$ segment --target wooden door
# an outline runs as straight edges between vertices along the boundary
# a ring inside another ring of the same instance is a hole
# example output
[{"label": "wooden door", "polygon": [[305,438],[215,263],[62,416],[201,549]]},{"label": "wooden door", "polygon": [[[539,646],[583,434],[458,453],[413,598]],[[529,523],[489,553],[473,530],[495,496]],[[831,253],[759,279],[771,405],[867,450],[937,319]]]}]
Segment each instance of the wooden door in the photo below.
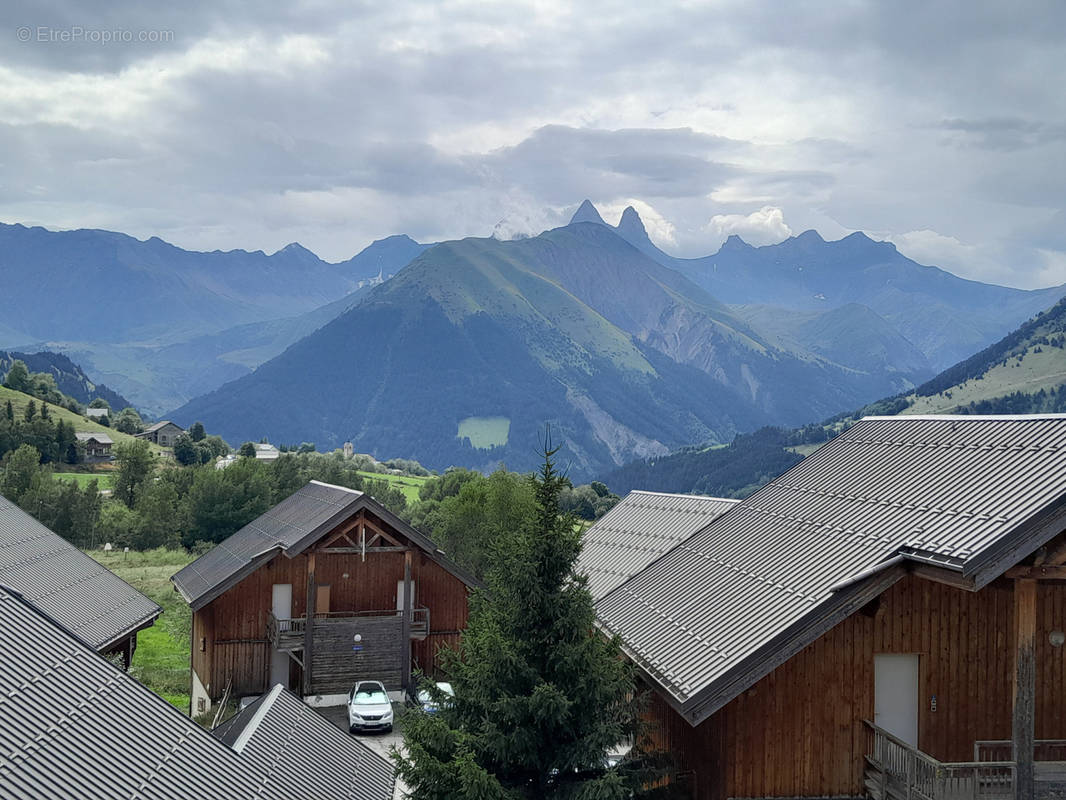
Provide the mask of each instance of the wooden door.
[{"label": "wooden door", "polygon": [[874,724],[890,733],[912,747],[918,748],[919,674],[919,656],[915,654],[875,654],[874,659],[875,703]]},{"label": "wooden door", "polygon": [[327,614],[330,610],[330,585],[326,584],[317,586],[316,602],[315,609],[316,614]]},{"label": "wooden door", "polygon": [[[291,620],[292,596],[292,584],[273,584],[272,589],[272,613],[277,620]],[[271,650],[270,683],[271,687],[279,683],[289,689],[290,659],[287,653],[273,649]]]}]

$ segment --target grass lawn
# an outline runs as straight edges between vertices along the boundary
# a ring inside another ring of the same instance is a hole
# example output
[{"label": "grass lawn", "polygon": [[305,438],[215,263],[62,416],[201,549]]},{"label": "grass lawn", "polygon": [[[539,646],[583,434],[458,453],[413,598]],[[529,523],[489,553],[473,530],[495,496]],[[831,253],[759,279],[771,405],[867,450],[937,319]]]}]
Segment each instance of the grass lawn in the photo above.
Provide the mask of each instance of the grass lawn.
[{"label": "grass lawn", "polygon": [[152,627],[138,633],[138,643],[131,667],[132,675],[185,713],[189,711],[191,611],[168,578],[193,559],[192,555],[184,551],[158,549],[144,552],[89,551],[88,554],[162,607],[163,613]]},{"label": "grass lawn", "polygon": [[358,475],[368,478],[386,481],[403,492],[409,503],[417,502],[419,498],[419,490],[429,478],[425,477],[398,475],[360,471]]},{"label": "grass lawn", "polygon": [[77,482],[79,488],[83,488],[94,479],[98,482],[98,487],[101,491],[105,490],[109,490],[113,488],[113,476],[109,473],[84,473],[56,472],[52,474],[57,479]]}]

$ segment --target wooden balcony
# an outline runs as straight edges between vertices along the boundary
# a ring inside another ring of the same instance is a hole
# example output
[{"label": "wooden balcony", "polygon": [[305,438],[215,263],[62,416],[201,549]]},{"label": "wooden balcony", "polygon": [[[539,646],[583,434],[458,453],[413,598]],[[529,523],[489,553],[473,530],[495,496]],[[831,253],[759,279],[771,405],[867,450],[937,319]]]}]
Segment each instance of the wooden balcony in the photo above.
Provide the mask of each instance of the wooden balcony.
[{"label": "wooden balcony", "polygon": [[[306,629],[306,618],[277,619],[272,613],[268,613],[267,624],[267,640],[279,651],[294,652],[303,649]],[[354,618],[367,617],[379,618],[386,617],[401,617],[403,612],[395,609],[366,611],[317,613],[314,618],[316,629],[321,625],[328,625],[332,622],[347,623]],[[424,640],[430,632],[430,613],[427,607],[413,607],[410,634],[411,640]]]}]

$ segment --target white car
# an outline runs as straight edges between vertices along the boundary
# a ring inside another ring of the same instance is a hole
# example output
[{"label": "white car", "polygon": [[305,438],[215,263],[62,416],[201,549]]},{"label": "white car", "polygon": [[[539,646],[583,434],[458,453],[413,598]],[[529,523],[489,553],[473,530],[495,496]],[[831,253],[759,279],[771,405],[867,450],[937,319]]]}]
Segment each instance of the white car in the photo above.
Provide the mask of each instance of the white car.
[{"label": "white car", "polygon": [[349,729],[351,733],[361,730],[372,730],[390,732],[393,727],[393,711],[391,702],[383,684],[378,681],[359,681],[352,689],[349,695],[348,706]]},{"label": "white car", "polygon": [[[420,689],[417,694],[417,703],[427,714],[434,714],[439,710],[439,706],[426,689]],[[438,682],[436,685],[437,689],[447,697],[454,697],[454,691],[450,683],[444,682]],[[444,702],[448,702],[446,698]]]}]

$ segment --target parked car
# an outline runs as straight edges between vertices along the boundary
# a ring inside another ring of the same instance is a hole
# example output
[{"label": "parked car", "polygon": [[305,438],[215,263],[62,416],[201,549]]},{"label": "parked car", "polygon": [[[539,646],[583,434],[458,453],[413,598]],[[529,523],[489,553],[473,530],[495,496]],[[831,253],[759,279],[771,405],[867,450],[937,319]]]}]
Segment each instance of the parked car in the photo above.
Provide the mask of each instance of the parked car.
[{"label": "parked car", "polygon": [[393,729],[393,711],[391,702],[383,684],[378,681],[369,680],[357,682],[353,687],[349,695],[348,707],[349,729],[352,734],[359,730],[373,730],[389,732]]},{"label": "parked car", "polygon": [[[429,690],[425,688],[421,688],[417,691],[416,698],[417,705],[421,707],[423,711],[429,714],[436,713],[439,709],[439,704],[433,697]],[[444,682],[436,682],[436,687],[440,692],[448,697],[454,697],[454,691],[450,683]]]}]

